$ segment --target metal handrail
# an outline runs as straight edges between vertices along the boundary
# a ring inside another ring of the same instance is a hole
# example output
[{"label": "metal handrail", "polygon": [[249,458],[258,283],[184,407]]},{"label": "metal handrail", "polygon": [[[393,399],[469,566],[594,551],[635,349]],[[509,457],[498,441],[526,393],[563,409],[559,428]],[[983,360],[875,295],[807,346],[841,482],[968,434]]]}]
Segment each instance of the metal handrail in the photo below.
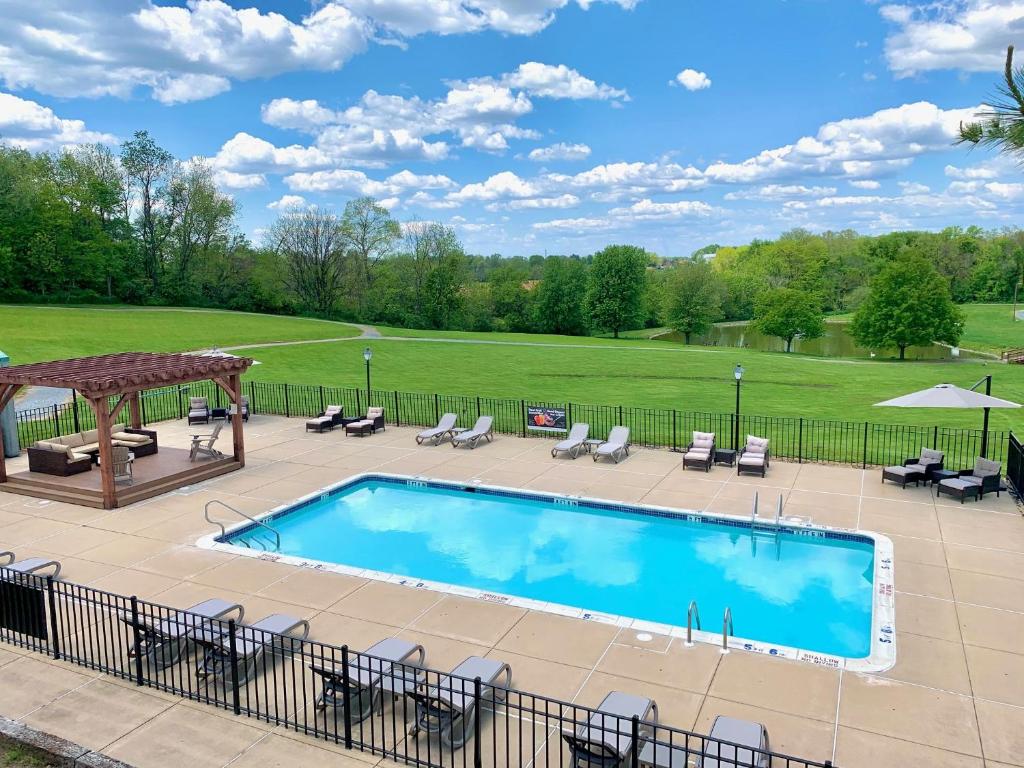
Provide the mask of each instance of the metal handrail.
[{"label": "metal handrail", "polygon": [[724,613],[723,621],[722,644],[721,653],[725,654],[729,653],[728,644],[728,636],[734,634],[733,623],[731,608],[727,607]]},{"label": "metal handrail", "polygon": [[687,633],[686,646],[691,648],[694,644],[692,638],[692,624],[695,617],[696,620],[697,629],[701,630],[701,624],[698,607],[696,600],[692,600],[689,605],[687,613]]},{"label": "metal handrail", "polygon": [[758,513],[758,497],[759,495],[757,491],[755,491],[752,508],[752,526],[756,524]]},{"label": "metal handrail", "polygon": [[275,536],[275,545],[277,550],[280,550],[281,539],[279,531],[262,521],[252,517],[241,511],[218,499],[215,499],[208,502],[204,505],[204,516],[208,523],[217,525],[221,531],[221,536],[226,536],[226,530],[224,524],[220,521],[211,519],[209,515],[209,509],[211,505],[218,504],[255,524],[267,529]]},{"label": "metal handrail", "polygon": [[780,492],[778,500],[777,508],[774,523],[777,529],[780,525],[783,512],[783,496]]}]

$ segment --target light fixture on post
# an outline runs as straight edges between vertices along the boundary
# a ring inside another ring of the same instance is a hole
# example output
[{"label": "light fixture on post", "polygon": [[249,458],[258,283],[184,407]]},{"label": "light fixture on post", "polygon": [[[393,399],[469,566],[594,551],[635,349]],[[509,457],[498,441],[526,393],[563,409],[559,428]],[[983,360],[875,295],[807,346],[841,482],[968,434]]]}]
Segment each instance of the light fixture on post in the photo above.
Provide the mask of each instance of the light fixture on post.
[{"label": "light fixture on post", "polygon": [[369,409],[371,401],[371,377],[370,364],[372,357],[372,350],[368,347],[366,347],[363,352],[363,356],[366,364],[366,378],[367,400],[367,406]]},{"label": "light fixture on post", "polygon": [[739,425],[740,415],[740,403],[741,383],[744,372],[743,365],[737,364],[734,369],[734,376],[736,383],[736,399],[734,417],[734,425],[733,444],[734,450],[738,450],[739,444],[739,435],[740,429]]}]

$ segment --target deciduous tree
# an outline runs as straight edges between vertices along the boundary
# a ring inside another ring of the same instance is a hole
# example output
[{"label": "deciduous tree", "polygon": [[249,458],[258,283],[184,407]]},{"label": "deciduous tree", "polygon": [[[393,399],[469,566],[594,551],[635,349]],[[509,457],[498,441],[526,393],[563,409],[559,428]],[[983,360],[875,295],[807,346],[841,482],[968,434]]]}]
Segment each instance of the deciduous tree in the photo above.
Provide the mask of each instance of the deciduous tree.
[{"label": "deciduous tree", "polygon": [[704,335],[721,316],[723,286],[719,278],[710,265],[701,256],[694,259],[682,260],[670,270],[665,287],[665,320],[670,327],[684,335],[685,343],[690,344],[692,334]]},{"label": "deciduous tree", "polygon": [[776,288],[764,292],[756,302],[753,326],[762,333],[785,340],[785,352],[791,352],[793,340],[798,336],[809,339],[817,338],[823,335],[825,330],[823,316],[818,299],[814,294],[791,288]]},{"label": "deciduous tree", "polygon": [[588,287],[585,306],[592,326],[599,330],[612,332],[614,337],[618,338],[620,331],[642,325],[644,317],[645,275],[648,259],[647,253],[641,247],[626,245],[612,245],[595,254],[588,275]]}]

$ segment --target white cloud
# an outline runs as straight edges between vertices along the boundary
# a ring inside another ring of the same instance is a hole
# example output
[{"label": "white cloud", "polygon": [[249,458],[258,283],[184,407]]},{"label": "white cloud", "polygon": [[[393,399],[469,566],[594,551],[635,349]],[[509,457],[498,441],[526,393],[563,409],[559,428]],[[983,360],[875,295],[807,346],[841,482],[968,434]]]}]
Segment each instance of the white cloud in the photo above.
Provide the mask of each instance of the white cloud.
[{"label": "white cloud", "polygon": [[338,117],[335,112],[320,105],[318,101],[310,99],[300,101],[287,98],[279,98],[261,106],[261,116],[264,123],[280,128],[308,131],[337,121]]},{"label": "white cloud", "polygon": [[88,130],[83,120],[59,118],[54,111],[33,101],[9,94],[0,92],[0,140],[11,145],[35,151],[47,150],[85,143],[114,143],[117,139],[112,134]]},{"label": "white cloud", "polygon": [[158,101],[166,105],[201,100],[209,98],[230,89],[231,85],[230,80],[219,75],[197,74],[184,74],[179,76],[162,76],[153,84],[153,97]]},{"label": "white cloud", "polygon": [[883,5],[880,9],[882,16],[896,28],[886,40],[885,53],[889,66],[899,78],[931,70],[950,69],[969,71],[999,71],[1004,63],[1006,46],[1024,36],[1024,4],[1018,0],[948,0],[940,2]]},{"label": "white cloud", "polygon": [[[443,175],[420,175],[404,170],[388,177],[382,181],[373,179],[360,171],[349,169],[334,169],[310,172],[298,172],[285,177],[284,182],[290,189],[308,192],[331,192],[340,191],[386,199],[394,198],[411,189],[447,189],[455,186],[455,182]],[[399,203],[395,198],[388,207],[393,207]]]},{"label": "white cloud", "polygon": [[266,186],[267,182],[265,175],[261,173],[249,173],[251,174],[239,173],[219,169],[214,171],[214,180],[217,185],[225,189],[236,190],[254,189]]},{"label": "white cloud", "polygon": [[803,185],[785,185],[771,184],[747,190],[730,192],[724,195],[724,199],[732,201],[737,200],[758,200],[771,201],[789,199],[796,197],[821,197],[835,194],[837,189],[833,187],[814,186],[810,187]]},{"label": "white cloud", "polygon": [[859,180],[849,180],[849,185],[859,189],[872,190],[879,189],[881,185],[879,181],[867,179],[861,179]]},{"label": "white cloud", "polygon": [[535,197],[538,192],[537,186],[522,179],[510,170],[493,175],[483,182],[467,184],[461,189],[449,195],[449,199],[459,202],[476,201],[492,201],[502,199]]},{"label": "white cloud", "polygon": [[580,143],[575,144],[557,143],[548,147],[533,149],[528,156],[529,160],[536,162],[573,161],[586,159],[591,153],[591,149],[588,145]]},{"label": "white cloud", "polygon": [[[533,209],[561,209],[575,207],[580,203],[580,199],[576,196],[569,193],[552,197],[541,197],[512,200],[502,207],[512,210]],[[490,210],[498,210],[499,206],[491,205],[486,207]]]},{"label": "white cloud", "polygon": [[576,100],[589,99],[605,100],[622,99],[628,100],[628,93],[624,90],[615,88],[606,84],[599,84],[565,65],[552,65],[531,61],[520,65],[516,71],[502,76],[500,82],[509,87],[522,90],[534,96],[547,98]]},{"label": "white cloud", "polygon": [[974,166],[960,167],[949,164],[945,166],[944,171],[945,175],[951,178],[960,179],[991,179],[998,178],[1006,169],[1004,163],[997,161],[986,161]]},{"label": "white cloud", "polygon": [[699,201],[654,202],[649,199],[644,199],[624,208],[617,208],[609,211],[609,215],[640,221],[680,218],[686,216],[709,216],[714,210],[709,204]]},{"label": "white cloud", "polygon": [[597,231],[603,231],[613,228],[618,224],[607,218],[576,218],[558,219],[545,222],[533,223],[532,228],[540,231],[551,230],[563,230],[582,234]]},{"label": "white cloud", "polygon": [[678,73],[675,77],[673,83],[680,85],[689,91],[695,91],[710,88],[712,81],[704,72],[687,68]]},{"label": "white cloud", "polygon": [[931,191],[927,185],[921,183],[909,181],[899,181],[898,185],[901,189],[902,194],[907,195],[916,195],[925,194]]},{"label": "white cloud", "polygon": [[287,211],[302,208],[307,206],[307,202],[305,198],[299,195],[292,195],[286,194],[279,199],[268,204],[266,207],[271,210],[282,211]]}]

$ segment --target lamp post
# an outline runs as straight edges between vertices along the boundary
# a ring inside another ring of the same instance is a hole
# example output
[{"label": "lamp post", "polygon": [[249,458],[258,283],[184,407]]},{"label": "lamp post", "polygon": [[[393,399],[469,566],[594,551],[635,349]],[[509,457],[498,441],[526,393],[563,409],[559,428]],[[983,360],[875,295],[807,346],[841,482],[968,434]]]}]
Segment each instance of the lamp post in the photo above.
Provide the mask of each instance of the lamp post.
[{"label": "lamp post", "polygon": [[363,352],[363,356],[366,364],[366,378],[367,400],[367,407],[370,408],[371,398],[371,377],[370,364],[372,356],[372,350],[368,347],[366,347]]},{"label": "lamp post", "polygon": [[741,383],[744,372],[742,365],[737,364],[734,369],[734,376],[736,383],[736,399],[734,421],[734,450],[738,450],[739,436],[740,403],[741,387]]}]

